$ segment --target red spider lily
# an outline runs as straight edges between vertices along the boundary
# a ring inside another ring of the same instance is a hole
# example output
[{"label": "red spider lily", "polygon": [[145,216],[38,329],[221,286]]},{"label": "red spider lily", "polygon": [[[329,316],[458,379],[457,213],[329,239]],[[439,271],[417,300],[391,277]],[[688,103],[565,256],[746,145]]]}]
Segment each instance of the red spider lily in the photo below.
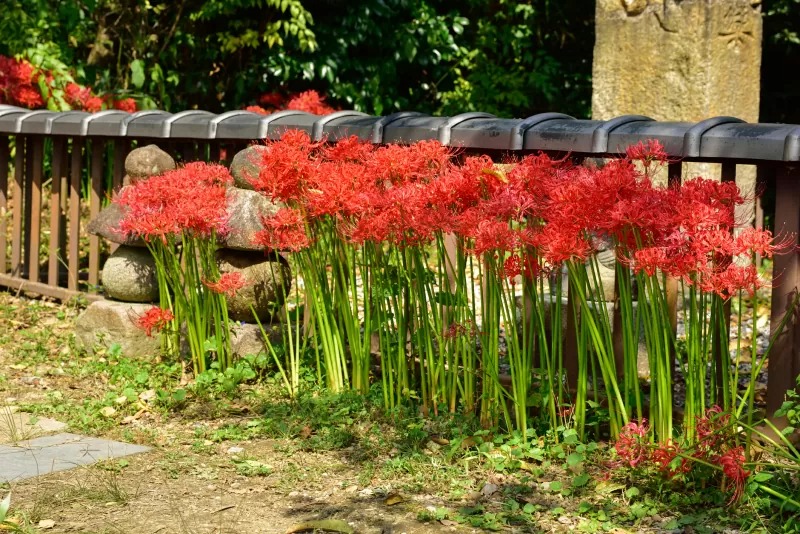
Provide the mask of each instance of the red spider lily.
[{"label": "red spider lily", "polygon": [[75,83],[70,82],[66,86],[64,92],[67,103],[74,109],[90,112],[96,112],[102,110],[103,101],[101,98],[93,94],[91,88],[87,87],[83,87]]},{"label": "red spider lily", "polygon": [[760,277],[756,266],[752,264],[742,266],[731,263],[726,269],[715,273],[708,281],[704,288],[707,291],[716,293],[726,300],[740,291],[747,291],[751,296],[760,288],[765,286],[766,282]]},{"label": "red spider lily", "polygon": [[643,142],[640,141],[638,144],[629,146],[626,150],[627,157],[632,160],[641,160],[645,168],[648,170],[652,163],[657,162],[662,164],[667,162],[668,156],[660,142],[654,138]]},{"label": "red spider lily", "polygon": [[115,201],[128,208],[126,216],[120,223],[122,233],[140,236],[147,241],[159,239],[166,244],[168,236],[185,232],[198,237],[209,237],[213,232],[220,233],[225,231],[227,219],[226,204],[226,185],[233,180],[224,166],[194,162],[180,168],[136,182],[133,186],[122,190]]},{"label": "red spider lily", "polygon": [[[680,446],[671,442],[655,447],[651,452],[651,459],[653,463],[664,476],[671,479],[680,474],[688,473],[691,469],[691,464],[687,458],[679,456],[682,452]],[[675,460],[680,457],[679,463]]]},{"label": "red spider lily", "polygon": [[137,327],[143,330],[148,337],[152,337],[153,332],[157,332],[162,330],[167,327],[172,320],[174,320],[174,316],[171,310],[154,306],[139,316],[136,322]]},{"label": "red spider lily", "polygon": [[265,228],[257,233],[254,238],[255,243],[265,247],[269,250],[284,251],[297,251],[307,248],[311,242],[306,232],[305,219],[299,210],[292,208],[282,208],[272,217],[261,219]]},{"label": "red spider lily", "polygon": [[286,105],[286,109],[302,111],[317,115],[324,115],[332,113],[336,110],[324,103],[325,99],[314,90],[308,90],[297,95],[291,98]]},{"label": "red spider lily", "polygon": [[39,108],[44,106],[44,101],[38,90],[31,86],[22,85],[10,88],[8,95],[8,102],[26,108],[32,109]]},{"label": "red spider lily", "polygon": [[522,271],[522,262],[520,257],[516,254],[512,254],[504,261],[503,270],[505,275],[509,280],[513,282],[516,276],[520,275]]},{"label": "red spider lily", "polygon": [[737,446],[716,457],[716,463],[722,466],[724,477],[732,482],[733,486],[733,492],[728,503],[730,505],[739,500],[743,494],[747,479],[750,475],[750,472],[744,469],[745,456],[743,447]]},{"label": "red spider lily", "polygon": [[203,279],[203,284],[212,291],[219,294],[224,294],[231,298],[235,296],[238,291],[250,284],[241,272],[229,272],[227,273],[223,273],[216,282],[211,282]]},{"label": "red spider lily", "polygon": [[40,91],[36,85],[38,71],[27,61],[0,55],[0,103],[5,103],[31,109],[39,108],[45,105]]},{"label": "red spider lily", "polygon": [[648,431],[646,420],[643,419],[640,424],[632,420],[621,429],[615,448],[617,455],[627,464],[633,468],[649,460],[649,449],[646,436]]},{"label": "red spider lily", "polygon": [[295,203],[302,202],[305,194],[308,182],[312,181],[318,173],[319,160],[314,156],[314,152],[319,145],[311,143],[309,135],[305,132],[297,130],[289,130],[283,134],[279,140],[270,142],[266,145],[271,149],[260,152],[262,159],[258,176],[251,179],[251,183],[256,190],[266,194],[270,197],[284,202]]},{"label": "red spider lily", "polygon": [[728,425],[730,420],[730,414],[724,413],[720,406],[715,405],[705,411],[707,412],[704,416],[697,418],[696,424],[697,444],[697,451],[696,455],[703,457],[707,456],[709,452],[719,450],[728,438],[724,433],[725,429]]},{"label": "red spider lily", "polygon": [[381,184],[387,181],[396,184],[419,181],[431,181],[434,177],[448,169],[451,164],[452,151],[437,141],[420,141],[411,145],[389,145],[381,147],[372,152],[370,157],[365,163],[365,172]]},{"label": "red spider lily", "polygon": [[322,147],[321,156],[328,161],[358,163],[363,163],[371,154],[375,149],[375,145],[362,140],[356,136],[351,136]]},{"label": "red spider lily", "polygon": [[137,105],[136,101],[132,98],[123,98],[125,99],[114,100],[112,104],[114,109],[125,111],[129,113],[133,113],[137,111]]},{"label": "red spider lily", "polygon": [[467,337],[472,338],[476,337],[479,333],[475,324],[471,321],[468,320],[463,323],[451,323],[443,335],[445,339],[455,339],[461,337]]},{"label": "red spider lily", "polygon": [[756,254],[767,258],[771,257],[777,252],[786,252],[790,250],[794,247],[793,239],[789,236],[776,241],[771,232],[765,229],[758,229],[751,227],[743,228],[734,241],[733,250],[733,255],[748,254]]},{"label": "red spider lily", "polygon": [[243,110],[263,115],[267,115],[271,114],[271,112],[257,105],[252,105],[245,107]]},{"label": "red spider lily", "polygon": [[473,252],[477,255],[481,255],[488,252],[504,252],[513,250],[517,247],[519,242],[517,233],[511,228],[507,222],[496,220],[484,220],[478,223],[473,235],[474,239]]}]

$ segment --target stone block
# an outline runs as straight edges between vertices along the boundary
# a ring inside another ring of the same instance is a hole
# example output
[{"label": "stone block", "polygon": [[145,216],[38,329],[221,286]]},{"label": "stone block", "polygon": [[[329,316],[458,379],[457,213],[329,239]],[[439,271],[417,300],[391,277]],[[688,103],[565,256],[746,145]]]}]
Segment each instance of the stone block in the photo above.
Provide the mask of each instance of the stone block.
[{"label": "stone block", "polygon": [[128,303],[106,300],[92,302],[76,320],[75,331],[76,337],[80,345],[91,353],[97,345],[108,347],[114,343],[120,343],[122,354],[134,358],[147,358],[159,355],[161,351],[159,337],[147,337],[142,329],[137,327],[136,322],[141,315],[150,308],[153,304]]},{"label": "stone block", "polygon": [[167,153],[154,144],[134,149],[128,155],[125,160],[124,168],[127,175],[133,181],[150,176],[157,175],[176,168],[175,160]]},{"label": "stone block", "polygon": [[102,270],[101,279],[105,293],[108,297],[125,302],[156,302],[159,298],[155,261],[148,249],[122,245],[107,259]]},{"label": "stone block", "polygon": [[291,271],[287,261],[280,257],[268,257],[262,252],[252,252],[228,250],[219,250],[217,254],[217,263],[221,273],[240,272],[249,284],[238,291],[235,296],[226,298],[229,316],[231,320],[254,323],[252,305],[262,323],[270,323],[271,315],[280,308],[291,287]]},{"label": "stone block", "polygon": [[[239,323],[231,325],[231,345],[232,351],[235,357],[241,357],[268,352],[261,330],[257,324]],[[269,337],[270,343],[275,344],[283,344],[282,330],[283,326],[279,324],[264,324],[263,326],[266,333]]]},{"label": "stone block", "polygon": [[261,194],[256,192],[232,187],[227,190],[226,194],[228,215],[227,231],[220,239],[222,246],[229,249],[248,251],[263,251],[263,246],[255,245],[253,241],[257,233],[263,229],[262,218],[272,217],[281,207]]},{"label": "stone block", "polygon": [[148,447],[66,433],[62,433],[21,442],[14,446],[0,445],[0,482],[11,483],[55,472],[72,469],[84,465],[89,465],[105,459],[118,458],[149,451]]},{"label": "stone block", "polygon": [[251,182],[252,179],[257,178],[261,168],[261,161],[263,153],[270,149],[264,145],[252,145],[234,155],[230,167],[230,171],[234,179],[234,184],[237,188],[249,190],[253,189]]}]

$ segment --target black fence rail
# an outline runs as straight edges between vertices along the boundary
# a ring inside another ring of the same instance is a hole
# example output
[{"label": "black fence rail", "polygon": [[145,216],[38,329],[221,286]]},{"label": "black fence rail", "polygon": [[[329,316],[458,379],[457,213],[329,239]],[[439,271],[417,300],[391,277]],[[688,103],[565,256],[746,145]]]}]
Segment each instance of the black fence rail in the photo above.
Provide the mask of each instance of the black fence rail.
[{"label": "black fence rail", "polygon": [[[408,111],[380,117],[345,110],[322,116],[296,111],[284,111],[265,116],[245,111],[233,111],[217,115],[205,111],[191,110],[173,114],[162,111],[143,111],[131,114],[114,110],[96,113],[33,111],[0,104],[0,286],[65,299],[79,294],[91,299],[101,298],[99,283],[100,263],[104,245],[99,237],[86,235],[81,228],[81,216],[95,217],[107,197],[123,183],[125,157],[133,147],[154,143],[180,160],[226,160],[254,141],[277,138],[288,129],[306,130],[314,140],[333,140],[354,135],[374,143],[407,142],[433,139],[464,150],[498,156],[539,151],[566,154],[576,157],[619,157],[627,146],[649,139],[658,139],[674,162],[667,167],[670,184],[681,184],[684,162],[718,163],[722,180],[735,180],[737,164],[756,165],[759,183],[774,190],[776,198],[774,225],[776,232],[797,240],[800,233],[800,125],[747,123],[734,117],[717,117],[698,122],[659,122],[641,115],[622,116],[607,121],[581,120],[560,113],[544,113],[524,119],[502,119],[480,111],[441,118]],[[770,412],[779,406],[800,370],[800,318],[795,312],[770,353],[767,404]],[[800,257],[796,250],[774,258],[771,323],[775,328],[785,316],[800,285]],[[764,222],[758,201],[753,213],[756,226]]]}]

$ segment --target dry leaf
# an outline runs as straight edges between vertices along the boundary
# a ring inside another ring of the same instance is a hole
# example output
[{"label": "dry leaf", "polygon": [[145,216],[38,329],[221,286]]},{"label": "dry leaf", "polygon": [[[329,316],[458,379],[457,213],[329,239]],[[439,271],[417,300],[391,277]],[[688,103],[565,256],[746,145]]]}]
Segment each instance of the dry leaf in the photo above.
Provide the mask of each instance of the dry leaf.
[{"label": "dry leaf", "polygon": [[307,425],[303,427],[303,429],[299,432],[299,436],[303,439],[307,439],[312,435],[313,431],[310,426]]},{"label": "dry leaf", "polygon": [[401,503],[405,501],[405,499],[401,494],[393,493],[389,495],[384,499],[384,504],[388,506],[392,506]]}]

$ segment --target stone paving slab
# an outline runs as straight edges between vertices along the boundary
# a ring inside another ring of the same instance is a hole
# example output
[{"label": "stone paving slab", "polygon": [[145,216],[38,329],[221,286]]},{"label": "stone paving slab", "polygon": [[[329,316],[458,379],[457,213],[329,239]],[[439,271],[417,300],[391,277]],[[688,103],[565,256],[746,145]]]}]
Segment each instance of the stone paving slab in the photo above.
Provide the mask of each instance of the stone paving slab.
[{"label": "stone paving slab", "polygon": [[16,406],[0,406],[0,444],[13,444],[17,442],[36,438],[46,434],[50,434],[66,430],[67,425],[53,419],[33,415],[29,413],[17,411]]},{"label": "stone paving slab", "polygon": [[20,442],[15,445],[0,445],[0,482],[14,482],[54,472],[67,470],[83,465],[87,465],[110,458],[118,458],[148,451],[150,447],[136,445],[67,433],[61,433]]}]

